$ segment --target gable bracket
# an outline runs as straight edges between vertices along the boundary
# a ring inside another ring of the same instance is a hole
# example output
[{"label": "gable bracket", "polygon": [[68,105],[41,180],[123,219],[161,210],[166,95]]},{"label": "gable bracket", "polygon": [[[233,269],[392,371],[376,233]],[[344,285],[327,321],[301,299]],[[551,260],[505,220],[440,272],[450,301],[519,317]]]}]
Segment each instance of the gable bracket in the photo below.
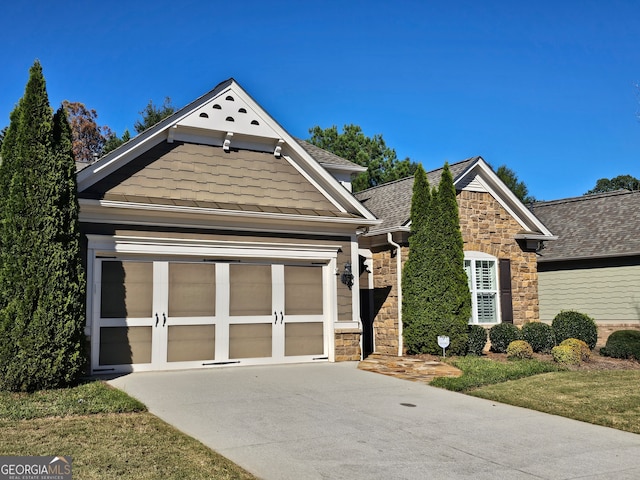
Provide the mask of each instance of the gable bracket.
[{"label": "gable bracket", "polygon": [[233,132],[227,132],[226,135],[223,145],[223,149],[225,152],[229,152],[230,150],[231,139],[233,136]]},{"label": "gable bracket", "polygon": [[281,156],[281,152],[284,141],[283,139],[279,139],[273,153],[276,158],[280,158]]},{"label": "gable bracket", "polygon": [[177,127],[177,125],[173,125],[172,127],[168,129],[167,139],[167,143],[172,143],[174,142],[174,138]]}]

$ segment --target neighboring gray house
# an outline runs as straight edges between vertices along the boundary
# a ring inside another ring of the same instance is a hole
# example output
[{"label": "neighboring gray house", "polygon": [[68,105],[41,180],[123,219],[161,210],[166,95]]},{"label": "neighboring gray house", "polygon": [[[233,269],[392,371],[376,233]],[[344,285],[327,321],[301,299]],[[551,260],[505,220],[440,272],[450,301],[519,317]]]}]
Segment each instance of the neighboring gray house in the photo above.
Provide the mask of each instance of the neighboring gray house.
[{"label": "neighboring gray house", "polygon": [[599,326],[599,342],[603,343],[612,331],[624,328],[640,329],[640,192],[621,191],[536,203],[531,207],[534,214],[558,237],[558,241],[546,243],[538,258],[538,270],[540,317],[542,321],[549,322],[562,310],[575,310],[588,314],[596,320]]}]

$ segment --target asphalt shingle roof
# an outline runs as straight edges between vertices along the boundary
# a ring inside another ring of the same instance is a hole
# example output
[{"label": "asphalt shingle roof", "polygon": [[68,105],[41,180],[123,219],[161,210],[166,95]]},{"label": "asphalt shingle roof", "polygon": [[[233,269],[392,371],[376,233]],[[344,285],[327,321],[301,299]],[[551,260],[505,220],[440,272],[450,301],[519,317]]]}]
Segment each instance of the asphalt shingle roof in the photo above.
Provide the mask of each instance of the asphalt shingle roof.
[{"label": "asphalt shingle roof", "polygon": [[362,167],[352,162],[314,145],[302,139],[294,138],[306,152],[320,164],[333,165],[347,167],[354,167],[354,170],[362,170]]},{"label": "asphalt shingle roof", "polygon": [[[355,194],[356,198],[378,218],[382,220],[382,224],[371,229],[370,233],[387,230],[406,225],[410,219],[411,202],[413,190],[414,176],[373,187]],[[454,180],[474,162],[479,157],[475,157],[450,165],[449,167]],[[443,168],[427,172],[428,183],[433,187],[439,184]]]},{"label": "asphalt shingle roof", "polygon": [[600,258],[616,256],[640,255],[640,192],[620,191],[584,196],[532,204],[531,210],[558,238],[555,242],[547,242],[545,249],[540,252],[539,262],[575,259]]}]

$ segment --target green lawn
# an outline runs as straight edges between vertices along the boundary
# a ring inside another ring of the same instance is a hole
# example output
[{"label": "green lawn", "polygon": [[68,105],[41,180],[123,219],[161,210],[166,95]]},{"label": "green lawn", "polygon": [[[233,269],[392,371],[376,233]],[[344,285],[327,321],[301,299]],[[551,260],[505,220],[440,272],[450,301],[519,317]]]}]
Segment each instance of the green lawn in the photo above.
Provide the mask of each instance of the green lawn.
[{"label": "green lawn", "polygon": [[475,357],[461,357],[449,361],[464,372],[462,376],[457,378],[440,378],[433,381],[432,385],[495,401],[562,416],[582,421],[614,428],[634,433],[640,433],[640,370],[586,371],[562,371],[559,366],[551,362],[532,360],[501,362]]},{"label": "green lawn", "polygon": [[148,412],[144,405],[102,382],[92,382],[75,388],[23,394],[0,392],[0,455],[69,455],[73,457],[73,475],[74,479],[207,479],[255,479],[252,475],[192,438],[183,434]]}]

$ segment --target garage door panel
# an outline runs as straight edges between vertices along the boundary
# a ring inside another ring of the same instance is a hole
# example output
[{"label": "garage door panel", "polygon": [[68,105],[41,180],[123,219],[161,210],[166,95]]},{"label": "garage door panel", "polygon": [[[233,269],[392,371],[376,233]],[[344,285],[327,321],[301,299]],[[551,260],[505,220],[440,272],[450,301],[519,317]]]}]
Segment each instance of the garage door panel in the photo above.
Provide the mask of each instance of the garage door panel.
[{"label": "garage door panel", "polygon": [[250,358],[263,358],[272,356],[272,338],[273,336],[271,323],[255,323],[251,324],[235,324],[229,326],[229,359]]},{"label": "garage door panel", "polygon": [[170,317],[184,317],[215,316],[215,296],[216,288],[215,281],[216,273],[214,264],[181,263],[171,262],[169,266],[169,286],[168,313]]},{"label": "garage door panel", "polygon": [[284,274],[285,276],[285,311],[286,315],[322,315],[323,311],[323,286],[322,267],[316,266],[285,266]]},{"label": "garage door panel", "polygon": [[285,325],[285,356],[322,355],[324,352],[324,345],[323,322],[308,322],[304,323],[289,323]]},{"label": "garage door panel", "polygon": [[173,325],[168,327],[167,338],[167,362],[194,361],[213,361],[215,358],[215,325]]},{"label": "garage door panel", "polygon": [[125,365],[151,363],[152,359],[152,328],[148,326],[134,326],[132,327],[104,327],[100,328],[100,352],[99,361],[100,365]]},{"label": "garage door panel", "polygon": [[229,305],[229,315],[233,317],[236,316],[249,316],[272,315],[272,274],[270,265],[229,265],[229,286],[230,290]]},{"label": "garage door panel", "polygon": [[152,316],[153,294],[153,266],[152,262],[112,261],[103,261],[101,275],[101,303],[100,318],[139,318]]}]

